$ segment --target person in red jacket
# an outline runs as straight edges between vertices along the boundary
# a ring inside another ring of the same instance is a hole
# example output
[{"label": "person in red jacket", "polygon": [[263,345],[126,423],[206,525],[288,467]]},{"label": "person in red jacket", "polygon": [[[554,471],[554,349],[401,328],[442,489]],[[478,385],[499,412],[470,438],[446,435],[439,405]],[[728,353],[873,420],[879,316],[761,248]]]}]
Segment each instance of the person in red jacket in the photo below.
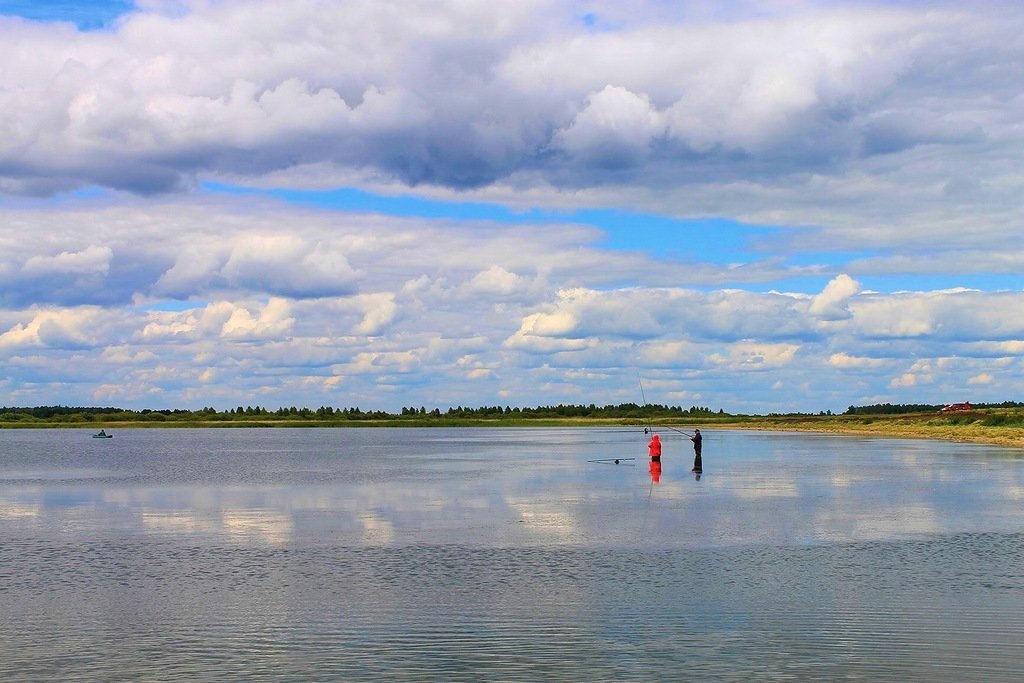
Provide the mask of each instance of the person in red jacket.
[{"label": "person in red jacket", "polygon": [[649,455],[652,461],[660,461],[662,453],[662,447],[659,434],[654,434],[651,439],[648,445],[649,451]]}]

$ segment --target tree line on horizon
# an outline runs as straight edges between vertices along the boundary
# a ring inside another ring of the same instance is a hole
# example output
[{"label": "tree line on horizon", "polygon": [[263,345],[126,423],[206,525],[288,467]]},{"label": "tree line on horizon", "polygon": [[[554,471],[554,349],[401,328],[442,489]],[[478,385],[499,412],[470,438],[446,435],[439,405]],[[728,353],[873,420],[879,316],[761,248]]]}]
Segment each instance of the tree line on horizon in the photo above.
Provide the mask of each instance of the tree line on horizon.
[{"label": "tree line on horizon", "polygon": [[[904,414],[911,413],[940,411],[946,404],[901,404],[895,405],[887,403],[865,406],[849,406],[845,414],[852,415]],[[1000,403],[970,403],[973,408],[981,409],[1004,408],[1017,408],[1024,407],[1024,402],[1010,401],[1004,401]]]},{"label": "tree line on horizon", "polygon": [[[532,407],[490,406],[471,407],[457,406],[446,409],[406,406],[396,413],[379,410],[363,410],[358,407],[335,408],[326,405],[315,409],[292,406],[270,410],[261,406],[239,406],[225,410],[206,407],[197,410],[181,409],[137,410],[113,407],[55,406],[15,407],[0,407],[0,422],[32,421],[85,422],[99,418],[150,421],[227,421],[253,419],[300,419],[326,421],[362,421],[391,419],[415,421],[476,419],[483,420],[526,420],[568,418],[631,419],[640,420],[661,419],[750,417],[694,405],[688,408],[655,404],[642,405],[630,402],[600,406],[593,404],[562,404]],[[850,406],[843,415],[891,415],[939,411],[944,404],[885,404]],[[1024,407],[1024,402],[1006,401],[999,403],[978,403],[972,405],[978,409]],[[807,416],[834,416],[833,411],[829,410],[816,413],[769,413],[768,417]]]},{"label": "tree line on horizon", "polygon": [[333,420],[361,420],[414,418],[491,419],[598,418],[612,419],[623,418],[649,419],[654,418],[728,416],[721,408],[717,413],[708,408],[694,405],[689,408],[651,404],[625,403],[605,406],[565,404],[531,407],[491,406],[470,407],[458,406],[449,408],[443,413],[438,407],[429,411],[424,407],[404,406],[398,414],[379,410],[363,410],[358,407],[335,408],[326,405],[315,409],[292,406],[270,410],[261,406],[239,406],[221,411],[209,406],[198,410],[178,409],[147,409],[137,410],[113,407],[55,406],[17,407],[0,407],[0,421],[15,421],[25,419],[60,421],[84,421],[100,417],[157,421],[174,420],[228,421],[247,418]]}]

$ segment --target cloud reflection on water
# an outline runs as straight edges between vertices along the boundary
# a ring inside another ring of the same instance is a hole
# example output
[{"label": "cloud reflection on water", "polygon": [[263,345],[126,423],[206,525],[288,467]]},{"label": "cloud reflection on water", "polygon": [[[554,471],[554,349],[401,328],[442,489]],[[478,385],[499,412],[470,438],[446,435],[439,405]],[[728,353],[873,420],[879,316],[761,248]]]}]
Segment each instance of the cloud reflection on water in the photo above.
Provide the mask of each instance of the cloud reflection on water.
[{"label": "cloud reflection on water", "polygon": [[14,519],[35,518],[39,516],[41,511],[41,506],[38,504],[4,503],[0,505],[0,518]]},{"label": "cloud reflection on water", "polygon": [[[360,439],[376,449],[385,431],[348,442],[343,460],[322,447],[323,438],[350,439],[352,434],[290,434],[286,452],[273,451],[280,432],[258,442],[267,454],[239,447],[236,435],[208,434],[207,452],[193,467],[222,468],[196,474],[182,460],[146,455],[152,434],[142,434],[125,472],[107,463],[92,470],[80,463],[66,469],[67,478],[59,479],[60,466],[0,470],[0,525],[8,530],[24,527],[91,536],[116,533],[210,537],[228,542],[279,545],[295,542],[382,545],[463,543],[508,546],[583,544],[633,546],[835,543],[976,530],[1012,529],[1024,490],[1024,462],[1005,457],[1005,450],[950,444],[714,431],[705,454],[705,476],[697,482],[688,470],[689,454],[669,441],[659,483],[653,484],[646,468],[590,464],[588,457],[620,456],[634,446],[632,436],[594,430],[402,431],[403,449],[386,461],[362,457]],[[272,476],[263,477],[260,457],[273,461]],[[553,451],[561,457],[540,459],[536,453]],[[48,477],[25,477],[28,469]],[[308,449],[295,444],[309,438]]]}]

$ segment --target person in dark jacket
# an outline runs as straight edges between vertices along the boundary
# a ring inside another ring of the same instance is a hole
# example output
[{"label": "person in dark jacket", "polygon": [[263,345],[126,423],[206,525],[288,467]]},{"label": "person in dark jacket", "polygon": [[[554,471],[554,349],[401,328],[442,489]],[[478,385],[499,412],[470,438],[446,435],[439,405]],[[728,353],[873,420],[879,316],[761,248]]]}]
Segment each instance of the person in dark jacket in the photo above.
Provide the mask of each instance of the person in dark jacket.
[{"label": "person in dark jacket", "polygon": [[702,437],[699,429],[695,429],[694,434],[690,437],[693,444],[695,454],[694,461],[694,465],[692,471],[698,473],[702,472]]}]

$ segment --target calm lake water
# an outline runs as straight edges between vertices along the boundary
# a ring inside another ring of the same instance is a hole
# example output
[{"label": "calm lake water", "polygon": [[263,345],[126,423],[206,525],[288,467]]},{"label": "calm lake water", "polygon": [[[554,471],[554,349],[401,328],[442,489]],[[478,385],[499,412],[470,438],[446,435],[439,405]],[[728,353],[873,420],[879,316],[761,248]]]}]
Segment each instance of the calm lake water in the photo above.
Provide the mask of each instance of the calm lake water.
[{"label": "calm lake water", "polygon": [[1024,679],[1024,455],[1011,449],[934,442],[712,430],[705,433],[703,476],[691,475],[692,448],[681,434],[661,429],[666,448],[659,480],[653,482],[641,429],[363,429],[171,430],[116,430],[114,439],[100,440],[81,430],[0,431],[0,681],[1018,681]]}]

